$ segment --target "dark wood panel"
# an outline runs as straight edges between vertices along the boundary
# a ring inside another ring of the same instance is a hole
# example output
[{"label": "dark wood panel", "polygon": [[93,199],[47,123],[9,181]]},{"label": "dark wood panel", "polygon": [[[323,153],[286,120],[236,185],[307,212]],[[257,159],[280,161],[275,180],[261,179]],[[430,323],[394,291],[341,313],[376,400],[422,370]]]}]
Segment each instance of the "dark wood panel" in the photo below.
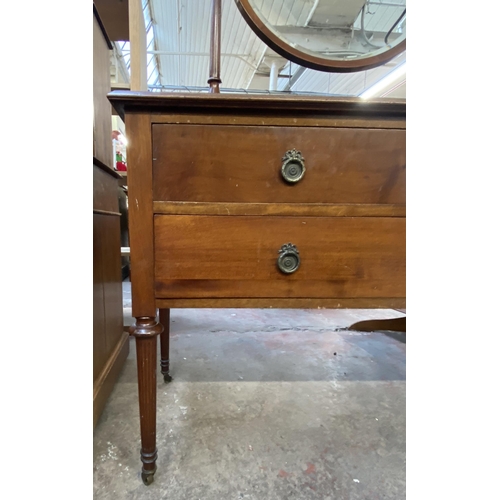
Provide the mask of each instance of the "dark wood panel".
[{"label": "dark wood panel", "polygon": [[94,0],[94,5],[97,10],[107,35],[111,41],[129,41],[129,13],[128,0]]},{"label": "dark wood panel", "polygon": [[[93,165],[96,166],[113,177],[119,180],[122,179],[122,175],[116,171],[114,170],[109,166],[105,164],[97,158],[94,155],[93,160]],[[125,174],[126,176],[126,172],[124,172]]]},{"label": "dark wood panel", "polygon": [[103,271],[103,281],[105,304],[106,355],[109,356],[123,333],[123,308],[122,289],[120,227],[120,218],[116,216],[102,216],[101,223],[101,232],[103,255],[102,253]]},{"label": "dark wood panel", "polygon": [[[405,132],[400,130],[349,129],[331,128],[253,127],[186,125],[164,125],[153,125],[153,155],[154,201],[165,201],[276,203],[342,203],[405,204],[406,160]],[[306,171],[302,180],[295,184],[287,184],[281,176],[282,159],[286,150],[299,149],[305,159]]]},{"label": "dark wood panel", "polygon": [[104,171],[103,169],[93,164],[93,209],[99,211],[104,211],[108,212],[119,213],[118,198],[118,187],[117,178]]},{"label": "dark wood panel", "polygon": [[103,273],[103,261],[102,256],[103,252],[102,243],[102,220],[107,216],[94,214],[93,217],[93,381],[97,379],[106,362],[106,342],[105,319],[104,296]]},{"label": "dark wood panel", "polygon": [[156,304],[158,308],[301,308],[305,309],[312,308],[316,309],[323,308],[329,308],[333,309],[340,308],[348,309],[359,308],[370,308],[389,309],[399,307],[406,307],[406,298],[351,298],[347,299],[327,298],[315,298],[311,299],[303,298],[293,299],[281,298],[277,299],[273,298],[248,298],[218,299],[157,299]]},{"label": "dark wood panel", "polygon": [[[188,297],[332,297],[405,297],[405,218],[346,218],[227,216],[156,216],[155,218],[155,246],[156,296],[164,298]],[[278,252],[282,245],[290,242],[297,246],[301,260],[300,268],[293,274],[283,274],[277,267]]]},{"label": "dark wood panel", "polygon": [[110,91],[110,51],[107,43],[95,14],[93,17],[93,155],[108,166],[113,165],[112,150],[112,130],[111,107],[107,95]]},{"label": "dark wood panel", "polygon": [[337,216],[351,217],[355,216],[374,217],[406,217],[406,205],[356,204],[330,205],[326,204],[303,204],[297,203],[289,204],[273,203],[269,204],[257,203],[217,203],[195,202],[169,202],[155,201],[153,205],[154,214],[191,215],[271,215],[294,216]]}]

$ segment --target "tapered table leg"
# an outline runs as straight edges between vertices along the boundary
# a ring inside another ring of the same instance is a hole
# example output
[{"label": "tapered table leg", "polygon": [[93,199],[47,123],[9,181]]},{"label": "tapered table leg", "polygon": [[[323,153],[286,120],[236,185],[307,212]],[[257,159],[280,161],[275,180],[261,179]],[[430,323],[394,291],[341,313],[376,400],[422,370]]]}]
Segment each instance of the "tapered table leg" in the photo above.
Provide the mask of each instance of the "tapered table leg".
[{"label": "tapered table leg", "polygon": [[163,331],[160,335],[161,371],[163,375],[165,382],[169,382],[173,380],[169,373],[169,347],[170,325],[170,309],[159,309],[159,318],[160,322],[163,327]]},{"label": "tapered table leg", "polygon": [[156,469],[157,450],[156,445],[156,389],[157,335],[161,333],[163,327],[156,322],[156,318],[148,317],[137,317],[136,326],[131,328],[131,332],[136,338],[137,363],[138,371],[138,383],[140,418],[141,440],[141,459],[143,463],[142,479],[147,486],[153,482]]}]

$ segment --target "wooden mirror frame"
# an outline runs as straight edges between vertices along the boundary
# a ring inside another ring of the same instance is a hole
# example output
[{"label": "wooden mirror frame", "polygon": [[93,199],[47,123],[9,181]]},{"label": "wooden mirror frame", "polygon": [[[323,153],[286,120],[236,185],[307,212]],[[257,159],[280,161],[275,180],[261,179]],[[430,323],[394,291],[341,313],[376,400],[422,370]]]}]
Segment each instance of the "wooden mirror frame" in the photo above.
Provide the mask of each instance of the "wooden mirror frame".
[{"label": "wooden mirror frame", "polygon": [[247,23],[254,32],[266,45],[279,54],[289,60],[299,65],[319,71],[344,73],[360,71],[374,68],[382,65],[389,61],[401,53],[406,49],[406,39],[387,51],[373,56],[356,59],[344,60],[333,60],[312,55],[291,46],[272,32],[258,15],[250,4],[250,0],[235,0],[237,6],[242,15]]}]

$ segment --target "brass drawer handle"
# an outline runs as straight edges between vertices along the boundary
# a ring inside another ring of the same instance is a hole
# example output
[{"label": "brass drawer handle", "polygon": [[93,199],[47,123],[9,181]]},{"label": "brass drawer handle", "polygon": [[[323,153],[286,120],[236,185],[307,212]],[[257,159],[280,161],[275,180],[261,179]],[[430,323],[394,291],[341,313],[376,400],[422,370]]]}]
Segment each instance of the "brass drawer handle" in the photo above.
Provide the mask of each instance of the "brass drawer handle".
[{"label": "brass drawer handle", "polygon": [[283,245],[279,251],[279,256],[277,261],[278,267],[282,272],[286,274],[290,274],[294,272],[298,269],[300,265],[300,261],[299,252],[294,244],[289,243]]},{"label": "brass drawer handle", "polygon": [[282,162],[281,172],[283,177],[286,182],[291,183],[295,183],[301,180],[305,173],[305,160],[300,151],[295,150],[297,149],[293,149],[286,152],[284,157],[282,158]]}]

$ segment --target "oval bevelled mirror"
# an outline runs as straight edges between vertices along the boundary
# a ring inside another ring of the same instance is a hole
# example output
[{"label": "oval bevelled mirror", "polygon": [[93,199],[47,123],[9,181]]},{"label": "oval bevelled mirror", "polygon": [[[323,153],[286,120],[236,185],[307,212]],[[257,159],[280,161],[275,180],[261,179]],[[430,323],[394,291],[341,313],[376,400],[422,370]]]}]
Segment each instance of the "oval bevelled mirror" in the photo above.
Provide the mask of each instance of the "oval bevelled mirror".
[{"label": "oval bevelled mirror", "polygon": [[252,30],[273,50],[284,57],[300,65],[317,70],[331,72],[350,72],[370,69],[384,64],[406,49],[406,0],[235,0],[240,11]]}]

